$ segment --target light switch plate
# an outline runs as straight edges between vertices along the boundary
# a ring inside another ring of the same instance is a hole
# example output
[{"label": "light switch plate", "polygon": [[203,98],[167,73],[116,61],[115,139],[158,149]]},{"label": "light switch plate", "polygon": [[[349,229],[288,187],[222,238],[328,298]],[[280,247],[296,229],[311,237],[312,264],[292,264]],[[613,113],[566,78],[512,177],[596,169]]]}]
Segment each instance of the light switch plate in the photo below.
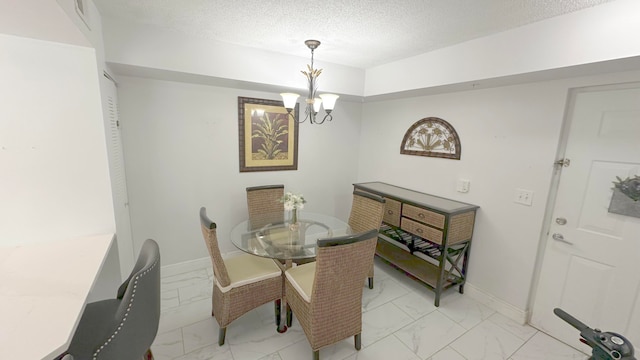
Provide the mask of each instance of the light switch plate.
[{"label": "light switch plate", "polygon": [[466,193],[469,191],[470,185],[470,180],[466,179],[460,179],[457,181],[457,185],[456,189],[457,191],[462,193]]}]

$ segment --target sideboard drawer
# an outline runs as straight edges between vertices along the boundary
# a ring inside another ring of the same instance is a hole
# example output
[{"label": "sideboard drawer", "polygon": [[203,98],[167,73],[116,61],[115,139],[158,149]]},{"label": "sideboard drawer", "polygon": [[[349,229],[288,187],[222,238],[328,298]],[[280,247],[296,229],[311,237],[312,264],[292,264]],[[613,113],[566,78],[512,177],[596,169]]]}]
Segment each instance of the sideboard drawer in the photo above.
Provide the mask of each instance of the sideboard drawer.
[{"label": "sideboard drawer", "polygon": [[445,216],[425,209],[410,205],[406,204],[402,208],[402,215],[418,221],[424,223],[434,226],[440,229],[444,229],[445,220]]},{"label": "sideboard drawer", "polygon": [[398,227],[400,226],[401,206],[401,202],[389,198],[385,198],[385,206],[383,218],[383,222]]},{"label": "sideboard drawer", "polygon": [[438,244],[442,244],[443,232],[439,230],[420,223],[407,218],[403,217],[401,223],[401,228],[406,231],[422,238],[426,239],[430,241]]}]

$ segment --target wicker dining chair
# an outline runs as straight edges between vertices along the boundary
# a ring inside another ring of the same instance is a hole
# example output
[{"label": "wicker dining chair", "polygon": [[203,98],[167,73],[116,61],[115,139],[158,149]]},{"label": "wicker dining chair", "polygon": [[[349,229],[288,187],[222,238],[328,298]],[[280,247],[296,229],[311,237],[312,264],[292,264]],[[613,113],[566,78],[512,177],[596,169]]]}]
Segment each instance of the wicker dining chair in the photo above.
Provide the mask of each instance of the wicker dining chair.
[{"label": "wicker dining chair", "polygon": [[[356,190],[353,193],[353,197],[352,206],[349,219],[349,225],[351,228],[353,233],[358,233],[374,229],[378,231],[381,225],[384,213],[385,199],[377,195]],[[368,276],[368,285],[370,289],[373,289],[374,266],[372,261]]]},{"label": "wicker dining chair", "polygon": [[284,185],[279,184],[277,185],[270,185],[251,187],[246,188],[247,205],[249,216],[249,222],[252,229],[257,229],[270,223],[280,223],[284,221],[284,206],[281,200],[284,195]]},{"label": "wicker dining chair", "polygon": [[[361,347],[362,315],[362,284],[373,261],[378,231],[371,230],[366,232],[357,234],[318,240],[316,262],[306,264],[288,269],[285,273],[285,292],[287,303],[297,318],[307,337],[313,351],[313,359],[319,359],[320,349],[354,335],[355,347],[359,351]],[[290,318],[289,309],[286,317]]]},{"label": "wicker dining chair", "polygon": [[222,258],[218,244],[216,224],[208,218],[205,207],[201,207],[200,212],[201,229],[212,261],[214,276],[212,302],[212,314],[220,326],[218,342],[220,346],[224,344],[227,326],[236,319],[253,309],[274,300],[276,307],[276,324],[280,317],[280,300],[282,296],[282,272],[279,266],[271,259],[245,254],[226,259]]}]

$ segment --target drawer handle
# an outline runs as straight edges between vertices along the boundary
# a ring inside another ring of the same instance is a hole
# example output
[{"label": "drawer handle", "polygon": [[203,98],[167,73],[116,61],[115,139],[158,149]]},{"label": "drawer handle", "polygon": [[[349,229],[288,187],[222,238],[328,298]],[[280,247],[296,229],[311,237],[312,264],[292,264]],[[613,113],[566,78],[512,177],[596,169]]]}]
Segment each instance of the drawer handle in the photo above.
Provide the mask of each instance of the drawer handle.
[{"label": "drawer handle", "polygon": [[389,215],[393,215],[394,211],[392,210],[387,210],[387,212]]},{"label": "drawer handle", "polygon": [[423,218],[425,218],[425,214],[423,213],[418,213],[418,217]]},{"label": "drawer handle", "polygon": [[421,228],[417,228],[416,231],[417,232],[421,234],[423,233],[423,230]]}]

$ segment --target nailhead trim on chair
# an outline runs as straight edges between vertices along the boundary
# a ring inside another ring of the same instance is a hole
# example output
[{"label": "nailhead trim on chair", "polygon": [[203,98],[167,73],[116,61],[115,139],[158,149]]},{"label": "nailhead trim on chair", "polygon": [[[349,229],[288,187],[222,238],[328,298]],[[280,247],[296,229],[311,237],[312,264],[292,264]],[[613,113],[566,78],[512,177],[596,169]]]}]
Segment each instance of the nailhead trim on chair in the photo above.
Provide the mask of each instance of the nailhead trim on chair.
[{"label": "nailhead trim on chair", "polygon": [[137,285],[138,280],[140,277],[145,275],[153,269],[154,269],[158,262],[157,261],[145,271],[134,279],[133,289],[132,293],[131,298],[126,311],[121,322],[118,327],[106,342],[102,345],[96,351],[93,355],[93,360],[97,360],[99,355],[100,351],[111,342],[122,328],[132,307],[135,296]]}]

